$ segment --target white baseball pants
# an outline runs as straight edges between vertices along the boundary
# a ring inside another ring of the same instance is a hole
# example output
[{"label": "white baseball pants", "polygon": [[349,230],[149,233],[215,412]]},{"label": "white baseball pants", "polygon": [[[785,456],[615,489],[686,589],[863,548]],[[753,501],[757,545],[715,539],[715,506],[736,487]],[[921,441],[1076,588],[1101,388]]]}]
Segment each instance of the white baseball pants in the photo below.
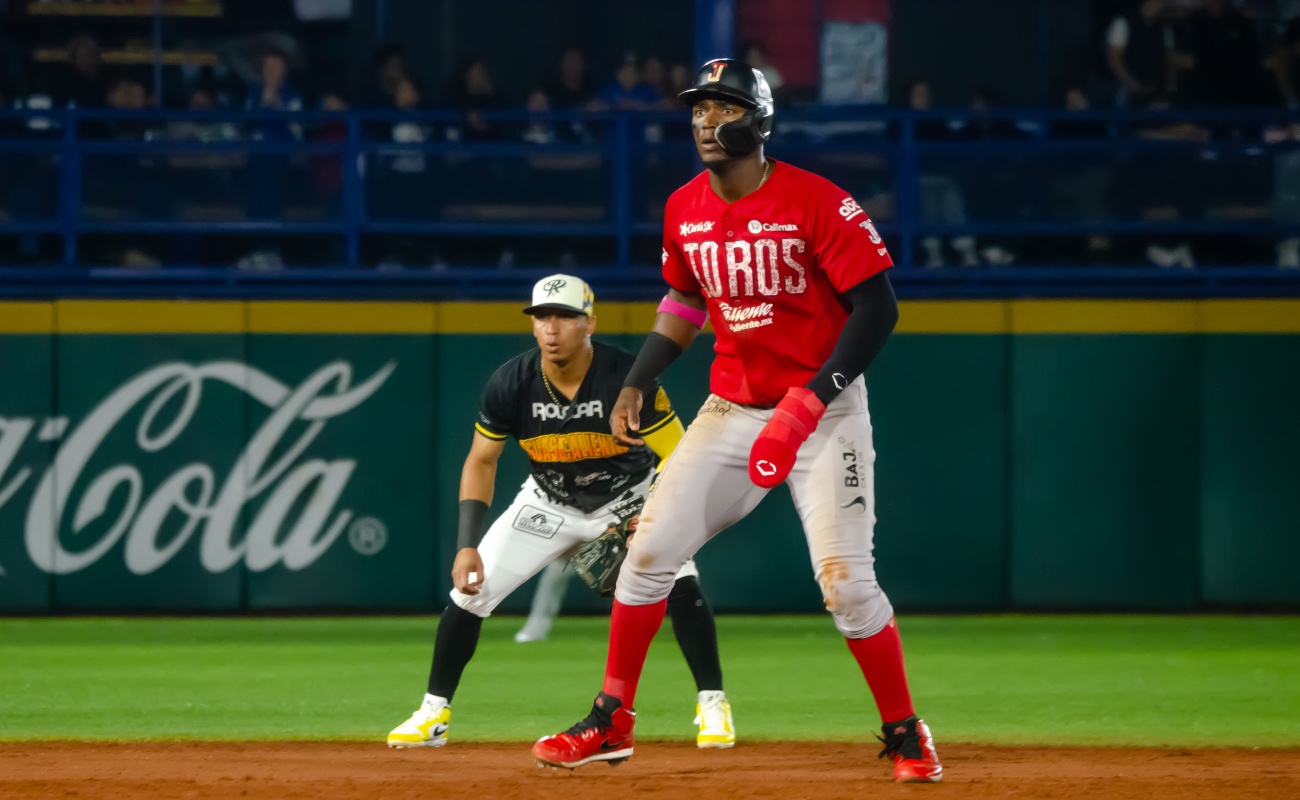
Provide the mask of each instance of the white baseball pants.
[{"label": "white baseball pants", "polygon": [[[483,582],[477,595],[466,595],[453,588],[450,593],[451,600],[459,607],[479,617],[488,618],[495,608],[521,585],[558,557],[568,558],[583,544],[598,537],[618,518],[615,509],[624,507],[629,501],[622,496],[588,515],[574,507],[552,501],[529,475],[511,505],[493,523],[478,548],[484,567]],[[694,562],[688,560],[675,571],[676,577],[699,576]],[[651,475],[630,489],[635,497],[643,499],[649,488]],[[668,585],[670,590],[675,578],[671,578]]]},{"label": "white baseball pants", "polygon": [[[893,616],[892,606],[876,581],[873,553],[874,507],[874,453],[865,384],[861,377],[831,403],[819,425],[800,450],[787,483],[802,522],[816,579],[837,627],[847,638],[865,638],[881,631]],[[753,484],[747,475],[750,448],[773,412],[737,404],[710,395],[671,456],[642,511],[640,523],[618,581],[615,597],[624,604],[643,605],[663,599],[670,592],[675,575],[709,539],[749,514],[768,491]]]}]

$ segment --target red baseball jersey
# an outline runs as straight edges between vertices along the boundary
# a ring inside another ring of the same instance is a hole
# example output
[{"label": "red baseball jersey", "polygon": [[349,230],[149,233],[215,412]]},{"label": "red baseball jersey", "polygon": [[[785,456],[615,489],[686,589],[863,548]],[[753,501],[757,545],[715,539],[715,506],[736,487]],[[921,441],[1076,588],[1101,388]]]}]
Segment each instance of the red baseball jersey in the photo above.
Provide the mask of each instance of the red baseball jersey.
[{"label": "red baseball jersey", "polygon": [[869,217],[848,193],[820,176],[773,159],[770,175],[760,189],[729,205],[713,192],[706,171],[672,194],[665,208],[663,272],[667,284],[684,293],[703,293],[716,338],[710,390],[722,398],[743,404],[766,405],[776,404],[791,387],[804,386],[828,359],[849,314],[842,293],[893,265],[890,256]]}]

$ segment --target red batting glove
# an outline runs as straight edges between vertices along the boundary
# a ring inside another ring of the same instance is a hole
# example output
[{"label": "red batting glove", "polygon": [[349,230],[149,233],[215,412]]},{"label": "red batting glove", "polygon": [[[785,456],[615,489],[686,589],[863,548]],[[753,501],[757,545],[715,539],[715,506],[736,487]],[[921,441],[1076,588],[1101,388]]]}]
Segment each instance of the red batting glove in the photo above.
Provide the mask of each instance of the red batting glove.
[{"label": "red batting glove", "polygon": [[751,450],[749,462],[749,476],[754,484],[764,488],[772,488],[785,480],[793,468],[799,448],[813,432],[825,411],[825,406],[811,390],[802,387],[790,388],[785,397],[779,402],[770,419],[758,436]]}]

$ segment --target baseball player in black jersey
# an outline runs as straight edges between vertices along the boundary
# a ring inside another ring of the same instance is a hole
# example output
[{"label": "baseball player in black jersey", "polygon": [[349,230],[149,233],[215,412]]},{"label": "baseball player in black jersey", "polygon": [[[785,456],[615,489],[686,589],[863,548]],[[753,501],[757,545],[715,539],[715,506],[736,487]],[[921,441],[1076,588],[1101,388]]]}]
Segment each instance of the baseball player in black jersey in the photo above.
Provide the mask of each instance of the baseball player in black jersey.
[{"label": "baseball player in black jersey", "polygon": [[[452,571],[454,586],[438,627],[427,692],[419,708],[387,736],[389,747],[437,747],[446,743],[452,697],[477,644],[483,619],[519,586],[556,559],[566,559],[619,524],[632,527],[650,489],[657,459],[666,460],[684,432],[664,390],[656,385],[641,419],[642,445],[627,446],[611,436],[609,417],[635,358],[627,351],[590,340],[597,326],[592,291],[580,278],[555,274],[535,284],[532,304],[523,311],[531,316],[538,346],[498,367],[485,388],[460,486],[458,550]],[[689,560],[677,575],[668,603],[676,637],[697,684],[697,744],[701,747],[729,747],[736,741],[730,706],[724,694],[713,613],[701,594],[694,562]],[[493,494],[497,463],[512,435],[527,454],[532,472],[511,504],[484,533],[484,523]]]}]

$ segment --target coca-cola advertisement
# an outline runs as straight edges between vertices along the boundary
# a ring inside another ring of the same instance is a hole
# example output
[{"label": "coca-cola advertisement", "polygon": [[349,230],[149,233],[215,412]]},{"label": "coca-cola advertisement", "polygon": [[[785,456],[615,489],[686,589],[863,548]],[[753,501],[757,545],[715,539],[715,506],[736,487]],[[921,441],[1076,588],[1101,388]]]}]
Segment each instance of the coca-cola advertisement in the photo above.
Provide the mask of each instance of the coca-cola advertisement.
[{"label": "coca-cola advertisement", "polygon": [[224,609],[340,606],[413,607],[432,602],[434,558],[429,349],[427,337],[108,335],[4,338],[8,364],[25,350],[32,370],[0,392],[0,608],[105,609]]}]

